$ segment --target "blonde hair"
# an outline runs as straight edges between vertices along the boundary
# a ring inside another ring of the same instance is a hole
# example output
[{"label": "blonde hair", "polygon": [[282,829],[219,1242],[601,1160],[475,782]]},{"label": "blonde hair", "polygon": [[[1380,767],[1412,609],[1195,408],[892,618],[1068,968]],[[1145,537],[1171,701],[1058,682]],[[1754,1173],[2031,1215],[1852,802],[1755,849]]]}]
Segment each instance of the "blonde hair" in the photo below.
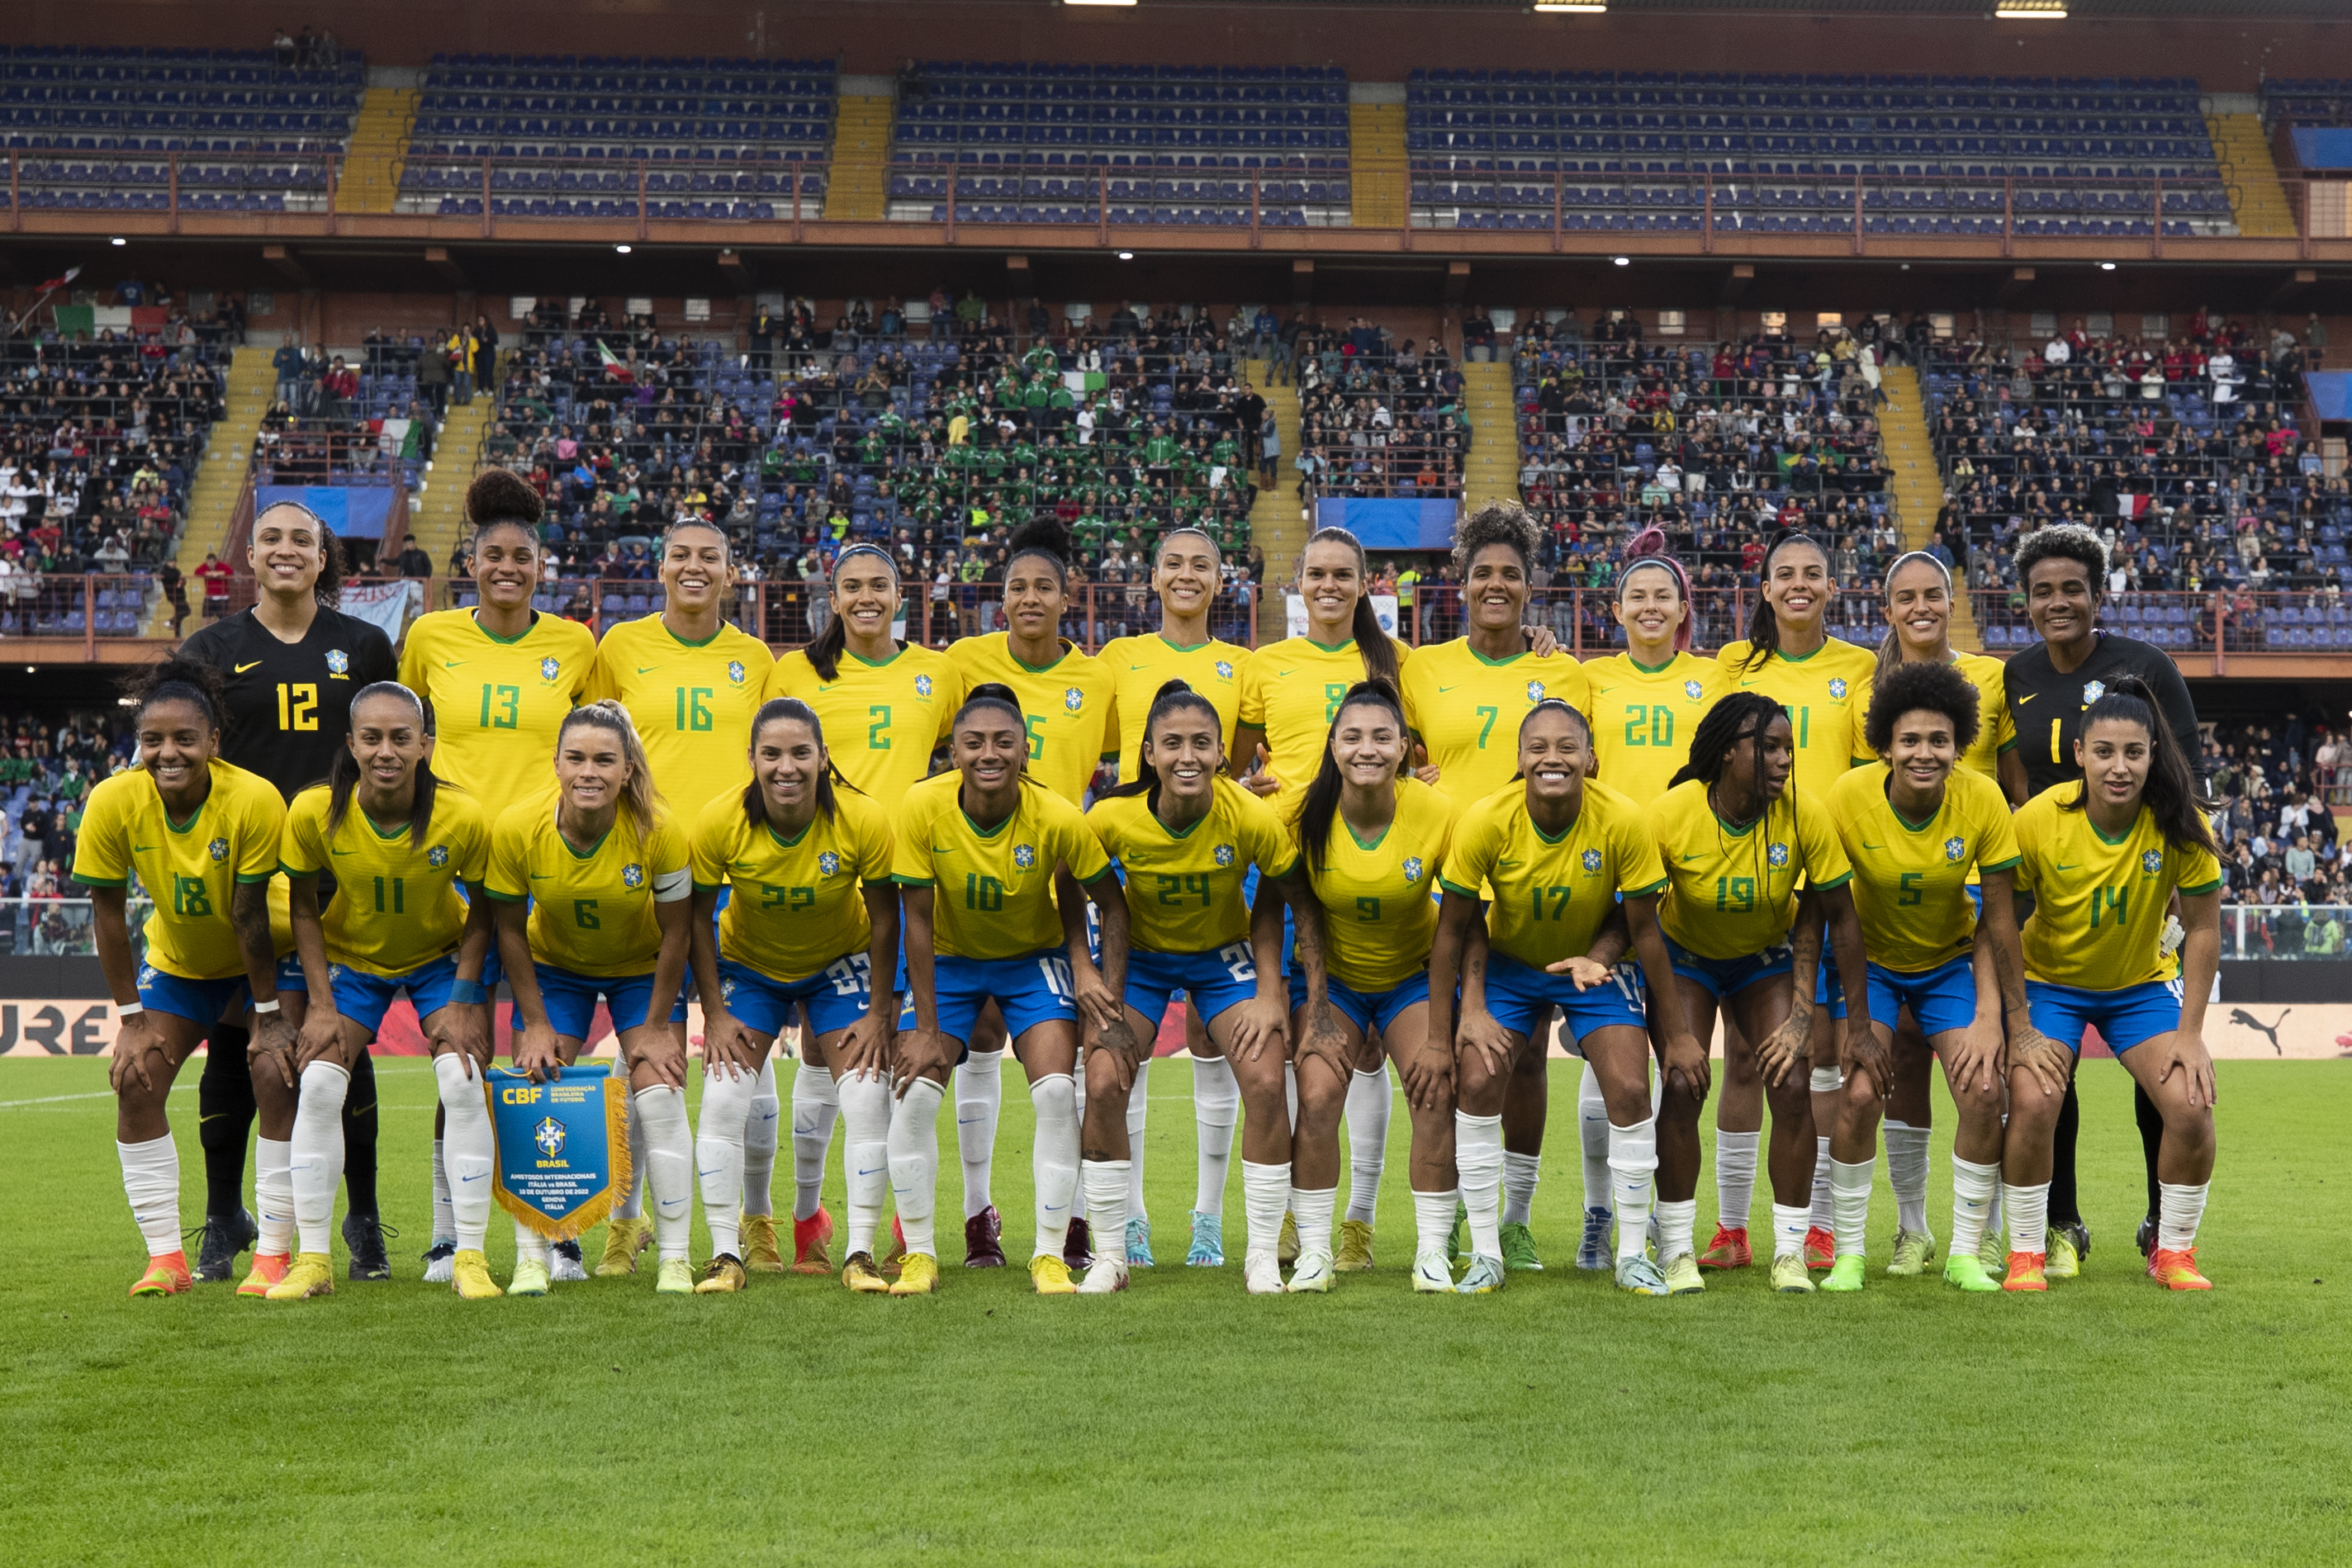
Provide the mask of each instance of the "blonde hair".
[{"label": "blonde hair", "polygon": [[621,801],[631,821],[631,831],[640,846],[656,824],[662,808],[662,800],[654,783],[647,757],[626,708],[616,701],[602,700],[576,706],[566,714],[560,727],[557,743],[559,755],[565,737],[573,727],[586,726],[602,729],[619,737],[624,757],[632,770]]}]

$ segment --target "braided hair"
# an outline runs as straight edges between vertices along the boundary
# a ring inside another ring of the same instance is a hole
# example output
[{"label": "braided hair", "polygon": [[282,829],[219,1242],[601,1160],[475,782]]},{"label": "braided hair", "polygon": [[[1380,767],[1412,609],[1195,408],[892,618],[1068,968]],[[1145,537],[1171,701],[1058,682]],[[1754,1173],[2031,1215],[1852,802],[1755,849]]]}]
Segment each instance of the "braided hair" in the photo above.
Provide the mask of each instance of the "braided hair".
[{"label": "braided hair", "polygon": [[1752,740],[1756,759],[1760,766],[1763,740],[1773,718],[1784,715],[1780,704],[1761,692],[1735,692],[1717,700],[1694,731],[1686,761],[1669,781],[1669,789],[1696,779],[1711,787],[1721,781],[1729,751],[1742,740]]}]

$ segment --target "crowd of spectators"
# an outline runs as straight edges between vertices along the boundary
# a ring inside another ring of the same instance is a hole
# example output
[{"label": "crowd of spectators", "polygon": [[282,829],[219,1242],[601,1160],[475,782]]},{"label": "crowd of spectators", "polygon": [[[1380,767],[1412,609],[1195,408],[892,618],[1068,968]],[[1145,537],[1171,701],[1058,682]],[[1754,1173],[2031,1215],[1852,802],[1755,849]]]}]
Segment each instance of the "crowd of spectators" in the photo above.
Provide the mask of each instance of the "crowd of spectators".
[{"label": "crowd of spectators", "polygon": [[68,881],[85,801],[93,785],[131,762],[136,747],[128,727],[113,715],[91,711],[46,715],[22,713],[0,723],[0,941],[15,953],[89,953],[90,946],[89,918],[82,890]]},{"label": "crowd of spectators", "polygon": [[2352,841],[2340,836],[2332,806],[2352,802],[2352,734],[2290,714],[2279,717],[2217,722],[2206,730],[2201,765],[2216,808],[2210,820],[2223,848],[2222,936],[2224,956],[2342,957],[2352,932]]},{"label": "crowd of spectators", "polygon": [[1334,497],[1459,499],[1473,433],[1464,404],[1464,380],[1437,339],[1423,349],[1410,338],[1399,343],[1390,330],[1358,315],[1340,329],[1319,327],[1294,331],[1286,358],[1296,369],[1300,407],[1300,452],[1296,460],[1302,501]]}]

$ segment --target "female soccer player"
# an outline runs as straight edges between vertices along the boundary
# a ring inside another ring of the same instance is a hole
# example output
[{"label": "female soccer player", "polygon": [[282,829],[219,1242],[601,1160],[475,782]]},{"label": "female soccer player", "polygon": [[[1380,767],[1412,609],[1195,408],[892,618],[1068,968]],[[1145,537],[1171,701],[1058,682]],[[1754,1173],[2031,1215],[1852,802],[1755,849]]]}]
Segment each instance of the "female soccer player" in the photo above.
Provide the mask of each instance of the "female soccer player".
[{"label": "female soccer player", "polygon": [[[1171,679],[1145,710],[1148,727],[1138,752],[1139,775],[1093,807],[1087,822],[1124,874],[1132,930],[1124,994],[1128,1035],[1143,1055],[1098,1049],[1088,1057],[1081,1187],[1094,1224],[1126,1231],[1132,1193],[1130,1162],[1139,1162],[1140,1120],[1131,1108],[1145,1093],[1147,1053],[1173,993],[1188,993],[1215,1050],[1211,1057],[1249,1107],[1243,1170],[1248,1231],[1243,1281],[1252,1294],[1282,1291],[1276,1244],[1290,1184],[1290,1123],[1285,1081],[1289,1008],[1282,973],[1280,908],[1287,897],[1320,919],[1297,868],[1297,851],[1272,809],[1223,774],[1224,717],[1210,698]],[[1097,1263],[1080,1289],[1087,1293],[1124,1289],[1133,1258]],[[1259,889],[1255,915],[1243,890],[1254,874]],[[1195,1250],[1202,1236],[1202,1216],[1195,1212]],[[1221,1201],[1223,1163],[1218,1159],[1216,1195]],[[1222,1226],[1213,1231],[1222,1263]]]},{"label": "female soccer player", "polygon": [[[441,790],[429,762],[436,747],[428,707],[404,685],[380,683],[352,699],[351,737],[326,782],[298,794],[288,816],[281,859],[291,883],[293,936],[310,988],[296,1053],[300,1101],[292,1131],[291,1187],[299,1247],[291,1267],[268,1294],[279,1301],[331,1293],[330,1227],[343,1155],[341,1120],[352,1061],[373,1040],[392,1002],[406,989],[431,1048],[455,1163],[453,1286],[467,1300],[499,1296],[483,1254],[495,1145],[479,1073],[490,1060],[492,1039],[474,1005],[493,933],[489,901],[479,896],[488,854],[488,825],[479,806],[460,789]],[[321,913],[318,880],[331,868],[338,894]]]},{"label": "female soccer player", "polygon": [[[886,1183],[889,1101],[887,1055],[899,1006],[887,979],[877,988],[872,975],[896,976],[899,902],[888,882],[890,850],[887,811],[835,773],[817,714],[795,697],[763,704],[751,727],[751,782],[740,798],[719,797],[705,807],[690,833],[695,879],[691,961],[702,994],[714,999],[706,1013],[705,1082],[696,1162],[714,1252],[697,1291],[740,1291],[747,1280],[740,1243],[745,1132],[755,1088],[778,1033],[804,1007],[815,1054],[802,1070],[834,1076],[846,1126],[848,1168],[848,1254],[842,1279],[853,1291],[887,1291],[872,1252]],[[736,892],[718,915],[720,893]]]},{"label": "female soccer player", "polygon": [[[1138,779],[1147,718],[1166,682],[1179,678],[1217,716],[1221,756],[1227,756],[1238,710],[1240,671],[1251,651],[1212,636],[1209,622],[1222,578],[1222,553],[1206,533],[1183,527],[1163,536],[1158,547],[1150,585],[1161,609],[1158,632],[1116,639],[1105,644],[1097,658],[1113,674],[1119,727],[1118,778],[1123,787]],[[1223,1266],[1223,1202],[1240,1097],[1233,1071],[1195,1007],[1187,1007],[1187,1045],[1192,1061],[1198,1161],[1187,1265]],[[1143,1145],[1150,1062],[1142,1061],[1127,1101],[1131,1155],[1124,1253],[1130,1267],[1150,1267],[1150,1220],[1143,1197]]]},{"label": "female soccer player", "polygon": [[[1557,1005],[1604,1099],[1614,1209],[1620,1220],[1615,1271],[1621,1288],[1644,1294],[1665,1294],[1665,1281],[1645,1252],[1657,1142],[1649,1090],[1648,1019],[1633,969],[1591,956],[1620,901],[1671,1068],[1703,1086],[1708,1074],[1706,1051],[1690,1033],[1655,915],[1666,881],[1640,805],[1588,778],[1591,728],[1582,713],[1560,699],[1545,699],[1521,720],[1516,742],[1523,784],[1507,785],[1467,808],[1454,833],[1431,971],[1431,1033],[1441,1040],[1453,1029],[1449,1005],[1460,976],[1456,1149],[1472,1238],[1472,1261],[1457,1289],[1474,1294],[1503,1288],[1507,1257],[1500,1234],[1504,1088],[1545,1010]],[[1483,901],[1487,953],[1472,941]]]},{"label": "female soccer player", "polygon": [[[1995,1289],[1977,1251],[1997,1188],[2005,1098],[2003,1049],[2029,1049],[2032,1033],[2011,892],[2017,852],[2007,800],[1992,779],[1959,762],[1979,739],[1980,694],[1948,663],[1901,663],[1879,674],[1864,720],[1864,741],[1883,761],[1845,773],[1828,791],[1827,808],[1853,873],[1853,895],[1862,924],[1874,1030],[1884,1052],[1843,1084],[1831,1141],[1835,1260],[1823,1290],[1861,1290],[1877,1125],[1892,1082],[1896,1019],[1907,1013],[1944,1067],[1960,1124],[1955,1137],[1953,1239],[1944,1278],[1966,1291]],[[1969,899],[1972,874],[1983,889],[1981,916]]]},{"label": "female soccer player", "polygon": [[[2061,1096],[2074,1068],[2049,1041],[2078,1054],[2084,1028],[2095,1027],[2161,1114],[2158,1228],[2147,1271],[2176,1291],[2210,1289],[2195,1262],[2195,1243],[2214,1160],[2215,1073],[2200,1031],[2219,959],[2219,862],[2192,773],[2151,686],[2133,675],[2120,675],[2084,713],[2075,746],[2084,779],[2042,791],[2017,812],[2018,893],[2034,902],[2022,933],[2030,1009],[2045,1048],[2011,1049],[2011,1112],[2003,1164],[2004,1203],[2010,1227],[2009,1291],[2046,1289],[2042,1237]],[[2168,898],[2177,892],[2186,930],[2179,977],[2169,979],[2157,944]]]},{"label": "female soccer player", "polygon": [[[1793,750],[1791,787],[1813,791],[1816,803],[1853,761],[1864,688],[1877,665],[1870,651],[1827,635],[1823,620],[1837,590],[1824,549],[1808,534],[1781,534],[1768,549],[1760,569],[1761,589],[1746,639],[1726,644],[1718,653],[1721,692],[1759,692],[1779,702],[1790,716]],[[1699,1261],[1706,1268],[1744,1268],[1752,1256],[1743,1225],[1748,1213],[1764,1101],[1761,1086],[1747,1067],[1754,1054],[1727,1043],[1725,1081],[1717,1112],[1718,1234]],[[1805,1251],[1809,1267],[1827,1268],[1832,1260],[1826,1134],[1819,1137]],[[1836,1060],[1822,1059],[1811,1070],[1815,1125],[1826,1130],[1837,1112],[1833,1092],[1842,1077]]]},{"label": "female soccer player", "polygon": [[[1711,1037],[1719,1007],[1739,1024],[1736,1036],[1727,1031],[1727,1073],[1745,1072],[1759,1083],[1773,1113],[1769,1171],[1774,1197],[1773,1287],[1787,1293],[1812,1291],[1804,1254],[1814,1145],[1807,1081],[1793,1069],[1832,1054],[1829,1029],[1813,1027],[1815,984],[1824,920],[1849,1008],[1840,1057],[1862,1064],[1879,1055],[1871,1035],[1862,939],[1847,883],[1852,871],[1822,803],[1795,787],[1792,721],[1778,702],[1760,692],[1733,693],[1718,700],[1692,737],[1689,759],[1650,814],[1670,888],[1659,913],[1690,1027],[1697,1039]],[[1690,1251],[1698,1159],[1697,1098],[1670,1094],[1662,1103],[1657,1207],[1663,1274],[1673,1293],[1704,1288]]]},{"label": "female soccer player", "polygon": [[1689,738],[1719,694],[1721,668],[1716,662],[1689,653],[1694,612],[1687,574],[1679,560],[1667,552],[1664,533],[1652,528],[1635,537],[1627,547],[1628,558],[1616,577],[1613,613],[1625,635],[1625,651],[1585,663],[1596,776],[1619,794],[1645,804],[1661,799],[1687,757]]},{"label": "female soccer player", "polygon": [[[96,946],[121,1021],[109,1073],[118,1102],[118,1151],[131,1213],[148,1246],[148,1267],[130,1290],[133,1296],[181,1293],[194,1283],[181,1244],[179,1158],[166,1114],[173,1082],[181,1065],[222,1017],[249,1018],[257,1051],[290,1052],[294,1030],[281,1013],[266,887],[277,870],[284,803],[267,780],[219,759],[224,697],[219,674],[206,664],[173,657],[157,665],[131,688],[141,766],[98,783],[87,800],[71,875],[91,890]],[[154,902],[144,926],[145,960],[134,959],[125,913],[128,887],[135,876]]]},{"label": "female soccer player", "polygon": [[[411,624],[402,646],[399,680],[430,705],[435,716],[434,771],[469,795],[490,824],[520,800],[547,792],[552,779],[540,770],[554,751],[558,727],[585,692],[596,653],[596,639],[585,625],[532,609],[541,560],[539,528],[544,503],[530,484],[509,470],[492,467],[478,474],[468,486],[464,506],[471,524],[470,567],[478,599],[478,607],[428,612]],[[427,1282],[450,1282],[458,1242],[445,1135],[446,1103],[437,1111],[433,1168],[433,1239],[424,1259]],[[483,998],[477,1009],[483,1038],[494,1038],[490,1002],[504,973],[493,941],[479,978]],[[579,1243],[558,1243],[552,1260],[554,1280],[585,1280]],[[460,1097],[478,1103],[479,1092],[460,1081]]]},{"label": "female soccer player", "polygon": [[[601,994],[617,1034],[621,1069],[630,1073],[634,1115],[643,1127],[660,1263],[656,1289],[663,1293],[690,1293],[696,1288],[688,1260],[693,1151],[684,1097],[686,1042],[667,1021],[688,966],[691,879],[686,839],[658,799],[644,751],[625,710],[609,701],[572,709],[561,723],[554,759],[555,791],[512,806],[493,824],[486,891],[498,906],[495,912],[506,977],[514,997],[515,1067],[535,1077],[577,1059]],[[509,1293],[544,1295],[549,1285],[547,1241],[518,1221],[518,1259]]]},{"label": "female soccer player", "polygon": [[[908,1251],[892,1294],[929,1294],[939,1282],[933,1221],[937,1172],[937,1113],[948,1071],[963,1055],[982,1006],[997,1005],[1028,1079],[1038,1122],[1034,1156],[1036,1237],[1029,1270],[1038,1294],[1076,1292],[1063,1252],[1078,1173],[1078,1128],[1073,1085],[1082,1021],[1108,1037],[1097,1043],[1133,1054],[1120,1008],[1128,956],[1128,905],[1111,866],[1079,810],[1024,771],[1032,735],[1017,696],[1004,686],[986,682],[972,691],[953,721],[954,771],[920,783],[899,802],[892,819],[893,879],[902,885],[905,967],[898,988],[905,997],[892,1053],[898,1098],[887,1140],[892,1185]],[[1083,921],[1064,917],[1077,909],[1081,885],[1101,918],[1101,970],[1090,956]]]},{"label": "female soccer player", "polygon": [[1416,1292],[1454,1290],[1446,1246],[1458,1198],[1454,1151],[1454,1053],[1451,1040],[1433,1033],[1429,963],[1438,911],[1431,895],[1446,864],[1455,812],[1444,794],[1404,773],[1410,742],[1402,706],[1387,683],[1371,680],[1350,688],[1338,703],[1323,761],[1298,803],[1296,830],[1326,939],[1315,945],[1300,920],[1296,964],[1289,979],[1299,1097],[1290,1200],[1302,1247],[1289,1291],[1328,1291],[1336,1276],[1329,1239],[1339,1166],[1338,1133],[1343,1102],[1351,1094],[1355,1063],[1374,1034],[1399,1070],[1411,1118],[1411,1177],[1417,1226],[1412,1285]]}]

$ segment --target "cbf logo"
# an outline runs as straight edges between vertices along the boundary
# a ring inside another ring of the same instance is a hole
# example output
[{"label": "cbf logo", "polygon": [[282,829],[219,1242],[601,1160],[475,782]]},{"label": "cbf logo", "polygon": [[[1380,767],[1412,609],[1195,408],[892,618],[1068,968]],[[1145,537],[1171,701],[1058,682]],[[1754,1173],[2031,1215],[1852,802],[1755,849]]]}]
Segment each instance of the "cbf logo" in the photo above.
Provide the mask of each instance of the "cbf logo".
[{"label": "cbf logo", "polygon": [[625,887],[635,889],[642,885],[644,879],[643,866],[635,862],[631,862],[623,868],[621,878]]},{"label": "cbf logo", "polygon": [[135,984],[142,990],[151,988],[154,983],[157,973],[151,966],[142,965],[137,974]]},{"label": "cbf logo", "polygon": [[1229,844],[1220,844],[1214,847],[1213,855],[1214,863],[1221,868],[1227,868],[1234,863],[1234,848]]},{"label": "cbf logo", "polygon": [[730,684],[741,686],[746,677],[745,666],[739,661],[730,661],[726,667],[726,672]]},{"label": "cbf logo", "polygon": [[2141,862],[2144,874],[2154,875],[2159,872],[2162,862],[2161,852],[2151,850],[2143,852]]},{"label": "cbf logo", "polygon": [[1694,679],[1685,681],[1683,689],[1687,699],[1695,702],[1703,699],[1704,688],[1700,681]]},{"label": "cbf logo", "polygon": [[2096,702],[2105,694],[2106,689],[2103,682],[2095,680],[2085,684],[2083,690],[2082,704],[2085,708]]},{"label": "cbf logo", "polygon": [[225,862],[229,853],[229,843],[226,837],[215,837],[208,842],[207,850],[211,859],[215,862]]},{"label": "cbf logo", "polygon": [[820,853],[818,860],[818,866],[822,876],[830,877],[837,873],[840,864],[839,857],[835,852],[827,851]]},{"label": "cbf logo", "polygon": [[1542,681],[1531,680],[1527,684],[1526,694],[1530,705],[1543,702],[1546,695],[1546,686]]},{"label": "cbf logo", "polygon": [[1036,855],[1034,847],[1024,843],[1015,847],[1013,855],[1013,860],[1016,868],[1025,871],[1034,868],[1036,861]]},{"label": "cbf logo", "polygon": [[1074,713],[1081,711],[1084,698],[1082,691],[1076,687],[1066,688],[1065,695],[1065,705],[1067,711]]},{"label": "cbf logo", "polygon": [[1409,884],[1418,883],[1423,868],[1423,862],[1418,857],[1409,857],[1404,862],[1402,869],[1404,879]]},{"label": "cbf logo", "polygon": [[1234,674],[1234,665],[1228,661],[1221,660],[1216,662],[1213,667],[1216,674],[1221,679],[1231,680]]},{"label": "cbf logo", "polygon": [[1828,684],[1829,694],[1833,700],[1842,701],[1846,697],[1848,690],[1847,683],[1842,678],[1832,677]]},{"label": "cbf logo", "polygon": [[931,678],[927,674],[918,674],[914,679],[914,689],[918,696],[927,698],[932,695],[933,685]]},{"label": "cbf logo", "polygon": [[542,659],[540,665],[540,672],[543,680],[553,682],[560,675],[561,664],[557,658],[551,656]]},{"label": "cbf logo", "polygon": [[436,869],[446,866],[448,859],[448,852],[446,846],[435,845],[428,850],[426,858],[429,865]]},{"label": "cbf logo", "polygon": [[1588,848],[1581,852],[1580,860],[1583,869],[1589,873],[1596,873],[1601,869],[1603,857],[1598,848]]},{"label": "cbf logo", "polygon": [[535,1125],[533,1135],[533,1143],[542,1155],[550,1158],[558,1156],[565,1145],[567,1134],[561,1122],[552,1116],[547,1116]]},{"label": "cbf logo", "polygon": [[1789,863],[1790,856],[1789,847],[1783,842],[1773,842],[1768,846],[1766,857],[1769,865],[1775,868],[1784,867]]},{"label": "cbf logo", "polygon": [[1963,859],[1966,852],[1965,838],[1956,836],[1947,840],[1943,847],[1948,862],[1958,862]]},{"label": "cbf logo", "polygon": [[348,654],[341,649],[331,649],[325,654],[325,662],[331,675],[339,678],[346,676],[349,669]]}]

